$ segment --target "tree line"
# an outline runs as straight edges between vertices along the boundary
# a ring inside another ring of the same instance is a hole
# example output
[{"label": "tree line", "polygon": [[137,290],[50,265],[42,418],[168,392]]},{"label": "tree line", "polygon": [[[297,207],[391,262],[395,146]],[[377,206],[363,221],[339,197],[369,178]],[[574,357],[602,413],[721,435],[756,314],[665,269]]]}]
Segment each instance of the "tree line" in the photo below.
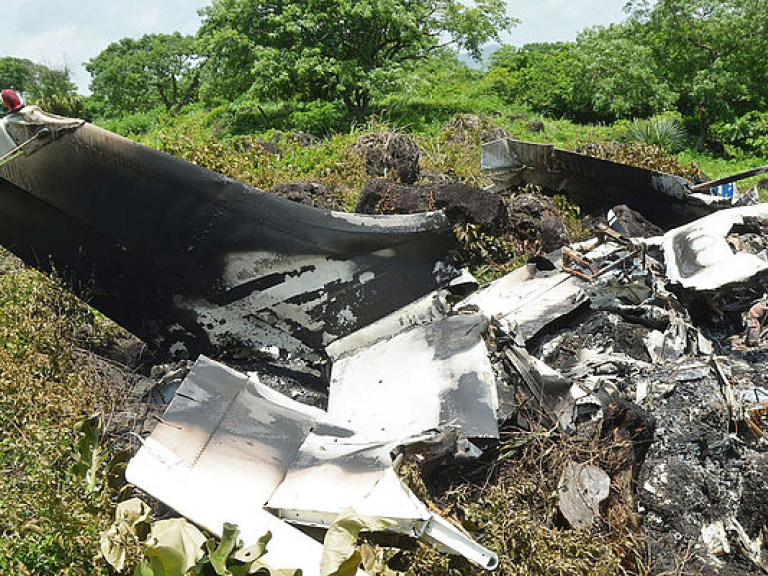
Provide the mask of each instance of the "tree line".
[{"label": "tree line", "polygon": [[582,122],[606,122],[624,118],[645,117],[667,111],[677,111],[698,131],[698,149],[704,149],[713,123],[733,121],[748,113],[768,110],[768,11],[763,0],[634,0],[626,6],[628,17],[622,24],[585,30],[574,43],[534,44],[520,48],[504,47],[492,56],[489,80],[496,90],[510,100],[526,103],[534,109],[550,115],[566,117]]},{"label": "tree line", "polygon": [[[352,121],[369,116],[372,102],[391,92],[426,61],[445,59],[446,48],[479,56],[481,48],[515,26],[503,0],[477,0],[470,5],[458,0],[215,0],[200,12],[202,23],[196,35],[153,34],[116,41],[85,64],[91,78],[92,95],[85,100],[77,97],[66,70],[56,71],[18,59],[0,59],[0,77],[13,79],[34,100],[59,98],[58,111],[68,106],[85,106],[85,113],[93,117],[113,117],[158,108],[175,115],[187,104],[199,102],[212,106],[241,99],[265,103],[335,105]],[[762,0],[631,0],[625,9],[627,17],[621,24],[584,30],[574,42],[530,44],[522,47],[503,46],[491,56],[481,82],[505,102],[523,104],[540,113],[585,123],[606,122],[676,111],[698,135],[699,147],[704,148],[713,124],[731,123],[732,129],[746,131],[745,124],[768,123],[768,13]]]}]

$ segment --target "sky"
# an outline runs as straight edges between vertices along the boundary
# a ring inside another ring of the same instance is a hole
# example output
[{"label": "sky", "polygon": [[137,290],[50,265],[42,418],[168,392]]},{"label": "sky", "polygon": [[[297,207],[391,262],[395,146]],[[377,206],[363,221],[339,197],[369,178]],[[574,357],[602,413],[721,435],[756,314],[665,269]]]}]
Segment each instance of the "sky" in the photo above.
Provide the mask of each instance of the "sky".
[{"label": "sky", "polygon": [[[16,0],[3,5],[3,32],[0,36],[0,57],[9,56],[25,58],[54,67],[68,66],[81,93],[87,94],[90,77],[82,65],[112,43],[124,37],[137,38],[148,33],[170,33],[176,31],[186,34],[193,34],[201,22],[197,10],[211,3],[211,0],[80,0],[76,2],[65,2],[61,0]],[[509,0],[510,14],[523,21],[510,32],[502,36],[503,42],[520,45],[530,42],[548,42],[574,39],[580,30],[588,26],[609,24],[623,20],[622,8],[626,0]]]}]

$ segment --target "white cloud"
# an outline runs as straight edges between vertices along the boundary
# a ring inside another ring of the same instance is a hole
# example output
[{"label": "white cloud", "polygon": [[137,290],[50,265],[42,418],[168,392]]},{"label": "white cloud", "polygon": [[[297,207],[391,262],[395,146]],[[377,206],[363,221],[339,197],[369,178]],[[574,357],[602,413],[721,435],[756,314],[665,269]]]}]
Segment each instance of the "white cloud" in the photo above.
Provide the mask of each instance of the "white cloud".
[{"label": "white cloud", "polygon": [[534,42],[550,42],[574,40],[579,32],[585,28],[597,25],[606,25],[622,21],[626,17],[622,10],[627,0],[508,0],[510,14],[523,22],[503,37],[504,41],[516,45]]}]

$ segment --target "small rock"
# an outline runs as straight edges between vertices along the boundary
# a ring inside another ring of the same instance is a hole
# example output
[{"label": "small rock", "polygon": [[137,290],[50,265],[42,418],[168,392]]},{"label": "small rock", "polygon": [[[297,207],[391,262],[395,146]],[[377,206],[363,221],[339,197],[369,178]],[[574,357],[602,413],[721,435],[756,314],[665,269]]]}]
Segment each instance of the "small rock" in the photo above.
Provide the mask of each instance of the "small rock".
[{"label": "small rock", "polygon": [[318,145],[322,140],[320,137],[310,134],[299,131],[292,135],[292,140],[300,146],[305,147],[312,147]]},{"label": "small rock", "polygon": [[531,132],[537,133],[544,132],[545,128],[544,122],[537,120],[526,123],[526,129]]}]

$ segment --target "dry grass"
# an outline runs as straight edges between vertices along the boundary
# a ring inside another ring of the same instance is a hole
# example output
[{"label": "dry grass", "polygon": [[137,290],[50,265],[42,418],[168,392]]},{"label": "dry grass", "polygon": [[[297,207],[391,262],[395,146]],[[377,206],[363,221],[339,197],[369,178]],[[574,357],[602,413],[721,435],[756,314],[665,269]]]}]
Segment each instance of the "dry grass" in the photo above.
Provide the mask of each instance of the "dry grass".
[{"label": "dry grass", "polygon": [[[507,429],[499,446],[484,465],[471,471],[455,471],[449,477],[431,477],[424,483],[412,466],[405,468],[404,480],[437,510],[459,522],[474,534],[482,544],[497,553],[500,563],[496,573],[500,576],[547,575],[587,575],[648,574],[648,561],[643,541],[639,534],[639,520],[634,510],[631,476],[626,457],[629,445],[621,436],[597,430],[589,437],[566,437],[536,422],[531,430]],[[557,483],[568,461],[598,465],[612,477],[610,497],[601,505],[601,520],[592,529],[580,531],[568,528],[558,510]],[[444,556],[428,546],[420,545],[415,551],[404,553],[389,552],[390,565],[415,576],[425,574],[452,576],[478,574],[478,569],[461,558]]]},{"label": "dry grass", "polygon": [[610,144],[591,144],[579,146],[576,151],[587,155],[615,162],[676,175],[693,182],[700,180],[704,175],[699,167],[694,163],[684,164],[661,147],[636,143],[628,146],[611,142]]},{"label": "dry grass", "polygon": [[68,472],[72,463],[73,425],[94,410],[108,408],[110,396],[92,372],[83,350],[102,344],[110,338],[114,327],[54,282],[33,271],[24,268],[0,248],[0,419],[0,547],[0,574],[92,574],[104,572],[103,564],[93,559],[98,551],[98,532],[107,522],[111,513],[109,503],[85,494],[83,483]]},{"label": "dry grass", "polygon": [[254,137],[242,137],[233,142],[225,143],[213,137],[190,136],[186,134],[167,131],[158,134],[155,140],[148,143],[167,153],[263,190],[271,190],[279,183],[310,180],[323,183],[338,196],[341,205],[353,210],[360,191],[369,178],[366,173],[363,158],[349,149],[356,139],[356,134],[340,135],[324,140],[313,146],[301,146],[286,135],[276,141],[276,147],[270,152],[264,145],[264,141]]}]

